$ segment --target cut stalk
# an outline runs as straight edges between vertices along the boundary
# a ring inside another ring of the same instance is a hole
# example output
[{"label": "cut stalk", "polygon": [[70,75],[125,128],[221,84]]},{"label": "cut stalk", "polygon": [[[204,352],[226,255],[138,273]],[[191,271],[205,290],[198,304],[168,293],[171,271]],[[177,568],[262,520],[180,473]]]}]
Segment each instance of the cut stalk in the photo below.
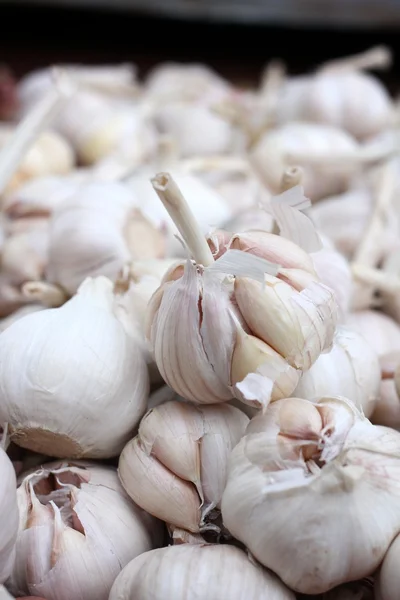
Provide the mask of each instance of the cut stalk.
[{"label": "cut stalk", "polygon": [[26,282],[22,287],[22,291],[23,295],[32,301],[36,301],[50,308],[58,307],[64,304],[69,299],[66,293],[57,285],[41,281],[34,281],[30,282]]},{"label": "cut stalk", "polygon": [[389,48],[383,45],[374,47],[364,52],[355,55],[333,60],[326,63],[317,71],[321,73],[330,72],[349,72],[357,70],[378,69],[387,69],[392,63],[392,54]]},{"label": "cut stalk", "polygon": [[69,80],[65,78],[65,74],[61,72],[55,71],[54,76],[54,86],[28,114],[17,127],[12,137],[0,153],[0,193],[2,193],[23,158],[37,137],[49,124],[72,94],[74,89]]},{"label": "cut stalk", "polygon": [[151,181],[152,185],[176,226],[184,240],[195,262],[206,267],[211,265],[214,261],[213,256],[204,236],[196,220],[180,190],[170,174],[161,172],[157,174]]},{"label": "cut stalk", "polygon": [[353,263],[351,268],[353,275],[356,280],[371,286],[376,290],[387,294],[394,295],[400,293],[400,277],[375,268],[370,267],[357,263]]},{"label": "cut stalk", "polygon": [[304,173],[302,168],[297,166],[293,166],[286,169],[282,177],[281,184],[281,193],[282,193],[298,185],[301,185],[303,180],[303,175]]}]

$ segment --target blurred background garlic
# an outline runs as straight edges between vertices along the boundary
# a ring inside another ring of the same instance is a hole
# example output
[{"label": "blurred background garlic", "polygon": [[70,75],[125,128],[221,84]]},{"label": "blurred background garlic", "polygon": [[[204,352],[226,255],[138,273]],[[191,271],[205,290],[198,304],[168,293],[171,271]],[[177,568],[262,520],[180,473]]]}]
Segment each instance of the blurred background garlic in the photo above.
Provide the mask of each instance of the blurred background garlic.
[{"label": "blurred background garlic", "polygon": [[185,402],[171,401],[159,405],[149,411],[140,423],[138,435],[126,445],[120,457],[118,470],[121,482],[130,497],[142,508],[173,526],[193,532],[207,530],[209,523],[218,517],[222,493],[225,486],[227,463],[230,452],[242,436],[249,421],[248,417],[235,407],[227,405],[209,405],[195,406]]},{"label": "blurred background garlic", "polygon": [[[184,545],[164,548],[144,553],[129,563],[117,578],[111,590],[109,600],[146,600],[150,597],[154,600],[163,600],[169,597],[179,600],[219,600],[223,597],[228,597],[232,600],[294,600],[295,596],[276,576],[262,568],[253,561],[241,550],[233,546],[208,544],[202,545]],[[189,589],[187,584],[189,577],[191,584]]]},{"label": "blurred background garlic", "polygon": [[[323,398],[316,402],[292,398],[280,400],[272,404],[266,413],[252,419],[243,438],[232,452],[228,467],[228,479],[222,500],[222,513],[224,524],[234,536],[243,542],[260,562],[272,570],[292,589],[303,593],[316,594],[325,592],[340,584],[370,576],[380,564],[390,544],[400,529],[400,519],[397,509],[399,489],[398,484],[400,434],[390,429],[374,426],[343,398]],[[379,498],[380,517],[376,520],[376,504]]]},{"label": "blurred background garlic", "polygon": [[0,584],[5,582],[9,576],[11,572],[15,558],[15,546],[18,529],[18,508],[16,498],[16,478],[14,468],[10,460],[3,449],[0,446],[0,518],[1,522],[0,529]]},{"label": "blurred background garlic", "polygon": [[363,310],[349,313],[346,320],[346,326],[364,337],[370,346],[374,348],[378,355],[382,355],[391,352],[400,351],[400,326],[389,316],[377,310]]},{"label": "blurred background garlic", "polygon": [[399,387],[396,383],[396,374],[398,366],[400,363],[400,351],[396,351],[380,355],[381,378],[378,399],[371,416],[371,420],[374,424],[386,426],[400,431],[400,400],[397,389]]},{"label": "blurred background garlic", "polygon": [[352,402],[368,419],[372,415],[379,396],[379,390],[381,378],[381,371],[378,356],[374,348],[370,346],[360,334],[356,333],[345,327],[337,327],[332,348],[328,353],[322,353],[312,367],[303,374],[299,383],[291,396],[295,397],[309,399],[331,395],[343,396]]},{"label": "blurred background garlic", "polygon": [[17,556],[8,586],[16,594],[43,594],[47,600],[70,600],[84,597],[88,600],[107,600],[111,586],[122,568],[138,555],[160,545],[162,541],[162,524],[140,509],[127,497],[119,483],[115,469],[88,463],[63,461],[45,464],[40,469],[21,476],[21,483],[17,493],[20,519],[17,547]]},{"label": "blurred background garlic", "polygon": [[113,313],[114,305],[113,284],[105,278],[86,279],[72,299],[59,309],[49,309],[27,315],[10,325],[0,336],[0,387],[2,398],[0,410],[0,422],[9,422],[11,439],[23,447],[52,456],[85,457],[108,457],[117,455],[131,436],[135,426],[145,410],[148,393],[148,374],[142,351],[133,338],[129,336]]},{"label": "blurred background garlic", "polygon": [[134,198],[126,187],[118,183],[89,183],[80,187],[74,195],[55,209],[50,224],[48,258],[46,277],[48,281],[59,285],[70,294],[74,293],[87,276],[105,275],[114,281],[125,264],[135,259],[160,258],[164,256],[164,236],[136,207]]}]

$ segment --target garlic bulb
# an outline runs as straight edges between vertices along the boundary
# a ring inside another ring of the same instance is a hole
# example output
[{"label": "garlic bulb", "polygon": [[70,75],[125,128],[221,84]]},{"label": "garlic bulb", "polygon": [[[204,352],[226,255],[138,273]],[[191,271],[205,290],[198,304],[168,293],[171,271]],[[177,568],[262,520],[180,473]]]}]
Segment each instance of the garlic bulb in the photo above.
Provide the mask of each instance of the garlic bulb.
[{"label": "garlic bulb", "polygon": [[192,545],[182,544],[145,553],[130,562],[117,578],[111,590],[109,600],[164,600],[169,597],[178,600],[219,600],[224,597],[233,600],[294,600],[295,596],[276,576],[257,565],[248,558],[244,552],[235,547],[226,545]]},{"label": "garlic bulb", "polygon": [[330,395],[344,396],[368,417],[372,415],[379,396],[379,391],[381,376],[381,371],[378,356],[373,346],[368,345],[362,336],[344,327],[338,327],[334,339],[332,348],[329,353],[322,353],[312,367],[304,373],[292,396],[300,398],[310,399]]},{"label": "garlic bulb", "polygon": [[400,362],[400,358],[399,351],[381,355],[380,359],[381,369],[381,380],[378,401],[374,409],[371,420],[374,424],[381,425],[395,429],[400,430],[400,402],[398,394],[396,390],[395,374],[397,366]]},{"label": "garlic bulb", "polygon": [[347,72],[323,70],[311,76],[293,77],[287,81],[280,92],[277,104],[277,122],[284,123],[296,120],[328,124],[345,130],[358,139],[364,139],[369,138],[387,128],[390,124],[393,111],[391,99],[385,87],[380,83],[378,79],[366,73],[354,71]]},{"label": "garlic bulb", "polygon": [[39,469],[23,476],[17,493],[20,519],[17,547],[17,557],[8,585],[15,594],[42,594],[48,600],[69,600],[81,598],[87,600],[107,600],[111,586],[122,568],[138,555],[151,549],[161,543],[162,529],[161,524],[134,505],[125,494],[119,483],[115,469],[87,463],[65,461],[45,464]]},{"label": "garlic bulb", "polygon": [[[400,530],[398,471],[399,467],[400,432],[373,425],[345,400],[338,398],[322,398],[317,403],[293,398],[279,401],[271,405],[266,413],[252,419],[245,435],[233,451],[229,460],[227,485],[222,498],[222,513],[224,524],[235,537],[242,541],[263,565],[271,569],[293,590],[310,594],[323,593],[343,583],[370,576],[380,564],[391,542]],[[376,506],[380,507],[380,519],[376,519]]]},{"label": "garlic bulb", "polygon": [[18,527],[18,511],[16,493],[16,480],[14,468],[10,460],[2,448],[0,446],[0,547],[0,584],[5,582],[10,575],[15,557],[15,545],[17,537]]},{"label": "garlic bulb", "polygon": [[49,261],[46,273],[47,280],[60,285],[71,294],[75,292],[83,280],[88,276],[105,275],[114,281],[123,266],[131,260],[162,257],[164,253],[164,235],[148,221],[135,206],[135,200],[122,184],[101,182],[82,185],[74,196],[55,209],[50,224]]},{"label": "garlic bulb", "polygon": [[1,256],[1,264],[4,275],[9,277],[11,283],[18,285],[30,280],[39,280],[43,278],[48,258],[48,227],[47,223],[41,223],[38,227],[9,236],[4,243]]},{"label": "garlic bulb", "polygon": [[226,480],[227,460],[232,449],[242,436],[249,421],[244,413],[229,405],[205,405],[197,407],[184,402],[170,401],[157,406],[149,411],[140,423],[138,435],[125,446],[119,461],[119,475],[123,486],[131,498],[146,511],[174,526],[193,532],[207,529],[207,522],[213,519],[212,510],[220,507],[220,501]]},{"label": "garlic bulb", "polygon": [[350,329],[362,335],[371,347],[373,347],[379,356],[385,354],[392,352],[400,351],[400,327],[392,318],[377,310],[363,310],[349,313],[346,320],[346,326]]},{"label": "garlic bulb", "polygon": [[339,320],[344,323],[350,310],[353,287],[353,281],[351,269],[349,264],[345,257],[334,249],[322,248],[321,250],[312,254],[312,258],[315,270],[321,282],[330,288],[334,291],[339,310]]},{"label": "garlic bulb", "polygon": [[338,587],[323,595],[321,600],[376,600],[374,593],[374,582],[370,579],[365,579],[360,581],[347,584]]},{"label": "garlic bulb", "polygon": [[379,569],[376,580],[376,600],[398,600],[400,587],[399,572],[400,548],[400,535],[398,535],[390,546]]},{"label": "garlic bulb", "polygon": [[145,362],[140,349],[113,314],[114,300],[112,283],[104,277],[86,280],[72,299],[59,309],[50,309],[28,315],[12,324],[0,337],[0,387],[1,393],[0,422],[9,422],[11,439],[23,447],[52,456],[87,457],[99,458],[117,455],[131,436],[132,431],[145,410],[148,392],[148,376]]},{"label": "garlic bulb", "polygon": [[306,195],[311,198],[313,202],[328,195],[343,192],[348,188],[351,179],[357,171],[353,163],[359,152],[358,144],[344,131],[331,126],[309,123],[293,122],[266,132],[251,152],[252,161],[260,176],[273,193],[279,193],[282,176],[287,167],[294,165],[300,165],[304,170],[304,186]]}]

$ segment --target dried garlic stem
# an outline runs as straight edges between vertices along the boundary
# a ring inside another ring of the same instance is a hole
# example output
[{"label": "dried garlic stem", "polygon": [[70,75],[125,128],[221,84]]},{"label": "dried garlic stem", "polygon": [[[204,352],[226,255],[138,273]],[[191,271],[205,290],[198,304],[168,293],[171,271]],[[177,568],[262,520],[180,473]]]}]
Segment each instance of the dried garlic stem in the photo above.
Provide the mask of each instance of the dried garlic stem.
[{"label": "dried garlic stem", "polygon": [[65,292],[59,286],[45,282],[39,281],[34,281],[30,282],[26,282],[22,287],[22,291],[25,296],[33,301],[37,301],[46,306],[52,308],[58,307],[64,304],[69,298]]},{"label": "dried garlic stem", "polygon": [[392,63],[392,54],[389,48],[383,45],[374,47],[364,52],[351,56],[333,60],[326,63],[318,70],[319,72],[336,71],[344,72],[349,71],[369,69],[384,69],[390,67]]},{"label": "dried garlic stem", "polygon": [[370,220],[367,225],[357,249],[354,255],[354,262],[366,266],[375,266],[378,259],[379,245],[379,239],[384,231],[387,214],[388,209],[392,200],[395,187],[395,175],[392,163],[388,163],[382,167],[381,176],[379,182],[375,206]]},{"label": "dried garlic stem", "polygon": [[302,183],[304,173],[302,168],[297,166],[293,166],[286,169],[283,174],[281,182],[281,193],[286,191],[297,185],[301,185]]},{"label": "dried garlic stem", "polygon": [[361,282],[369,284],[379,291],[385,292],[389,294],[396,294],[400,292],[400,277],[387,273],[384,271],[366,266],[358,263],[352,263],[352,272],[355,279]]},{"label": "dried garlic stem", "polygon": [[68,98],[72,95],[74,88],[63,71],[54,71],[54,86],[22,121],[17,127],[10,141],[3,149],[0,153],[0,193],[3,191],[24,156],[36,138],[49,124],[53,118],[60,110]]},{"label": "dried garlic stem", "polygon": [[211,265],[214,261],[213,256],[204,236],[202,233],[198,224],[185,199],[177,185],[169,173],[158,173],[155,177],[151,179],[152,184],[159,197],[182,236],[196,263],[201,264],[206,267]]},{"label": "dried garlic stem", "polygon": [[278,94],[286,78],[286,69],[285,64],[281,61],[276,59],[269,62],[266,66],[261,76],[260,94],[269,109],[275,109],[278,98]]}]

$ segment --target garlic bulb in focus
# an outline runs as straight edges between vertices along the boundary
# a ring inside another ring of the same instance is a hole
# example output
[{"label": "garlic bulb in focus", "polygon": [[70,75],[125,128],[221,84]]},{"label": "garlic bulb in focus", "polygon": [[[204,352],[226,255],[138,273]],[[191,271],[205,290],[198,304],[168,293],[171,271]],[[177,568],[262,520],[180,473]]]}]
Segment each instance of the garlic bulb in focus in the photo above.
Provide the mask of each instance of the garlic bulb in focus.
[{"label": "garlic bulb in focus", "polygon": [[[353,161],[359,151],[357,143],[345,131],[326,125],[319,125],[311,123],[292,122],[281,127],[267,131],[253,149],[251,155],[253,164],[260,176],[273,193],[279,193],[282,176],[287,167],[294,165],[300,165],[304,171],[304,186],[306,195],[314,202],[328,195],[343,192],[348,188],[351,178],[357,173]],[[310,157],[318,157],[317,165],[310,163]],[[335,163],[335,158],[346,156],[347,160],[341,160]]]},{"label": "garlic bulb in focus", "polygon": [[362,335],[371,347],[373,347],[379,356],[385,354],[392,352],[400,351],[400,326],[392,318],[377,310],[363,310],[349,313],[346,320],[346,326],[350,329]]},{"label": "garlic bulb in focus", "polygon": [[[308,594],[323,593],[343,583],[370,576],[380,564],[391,542],[400,530],[399,500],[400,434],[390,429],[373,425],[345,400],[338,398],[322,398],[317,403],[293,398],[279,401],[271,405],[266,413],[252,419],[245,435],[233,451],[229,459],[227,484],[222,499],[222,513],[224,524],[235,537],[244,543],[261,563],[275,572],[291,589]],[[380,518],[375,518],[378,505]]]},{"label": "garlic bulb in focus", "polygon": [[231,451],[243,434],[249,420],[240,410],[228,405],[205,405],[197,407],[184,402],[170,401],[155,407],[147,413],[140,423],[138,435],[125,446],[119,461],[119,476],[123,486],[131,498],[146,511],[174,526],[193,532],[206,530],[208,521],[213,519],[213,509],[220,508],[220,501],[226,480],[227,461]]},{"label": "garlic bulb in focus", "polygon": [[376,580],[376,600],[398,600],[400,597],[400,581],[399,574],[400,552],[400,535],[398,535],[390,546],[379,569]]},{"label": "garlic bulb in focus", "polygon": [[70,294],[74,293],[85,278],[89,276],[104,275],[114,280],[124,265],[132,260],[162,257],[164,253],[164,235],[148,221],[135,206],[135,201],[129,192],[121,183],[87,183],[79,189],[74,197],[67,200],[54,211],[50,224],[49,261],[46,279],[60,285]]},{"label": "garlic bulb in focus", "polygon": [[162,525],[132,503],[121,488],[115,469],[88,463],[64,461],[45,464],[39,469],[23,476],[21,484],[17,492],[20,515],[20,521],[17,545],[17,557],[8,587],[17,594],[43,594],[47,600],[69,600],[81,598],[88,600],[107,600],[111,586],[122,568],[138,555],[151,549],[161,543]]},{"label": "garlic bulb in focus", "polygon": [[379,396],[379,389],[381,377],[381,371],[377,353],[365,340],[362,336],[344,327],[337,327],[332,348],[329,353],[322,353],[313,366],[303,374],[301,380],[291,396],[308,399],[330,395],[346,397],[350,401],[369,418],[372,414]]},{"label": "garlic bulb in focus", "polygon": [[87,457],[99,458],[117,455],[131,436],[133,429],[145,410],[148,393],[148,378],[146,365],[141,350],[113,314],[114,300],[112,283],[104,277],[88,279],[80,286],[77,295],[60,308],[44,310],[24,317],[14,323],[0,335],[0,389],[2,400],[0,408],[0,422],[9,422],[11,439],[20,446],[52,456]]},{"label": "garlic bulb in focus", "polygon": [[226,545],[192,545],[185,544],[160,549],[142,554],[126,566],[116,580],[111,590],[109,600],[163,600],[170,598],[176,600],[220,600],[225,597],[231,600],[295,600],[295,595],[275,576],[250,560],[243,551],[235,547]]},{"label": "garlic bulb in focus", "polygon": [[0,584],[5,582],[10,575],[15,557],[15,545],[17,537],[18,527],[18,510],[16,492],[16,480],[14,468],[10,460],[2,448],[0,448]]}]

